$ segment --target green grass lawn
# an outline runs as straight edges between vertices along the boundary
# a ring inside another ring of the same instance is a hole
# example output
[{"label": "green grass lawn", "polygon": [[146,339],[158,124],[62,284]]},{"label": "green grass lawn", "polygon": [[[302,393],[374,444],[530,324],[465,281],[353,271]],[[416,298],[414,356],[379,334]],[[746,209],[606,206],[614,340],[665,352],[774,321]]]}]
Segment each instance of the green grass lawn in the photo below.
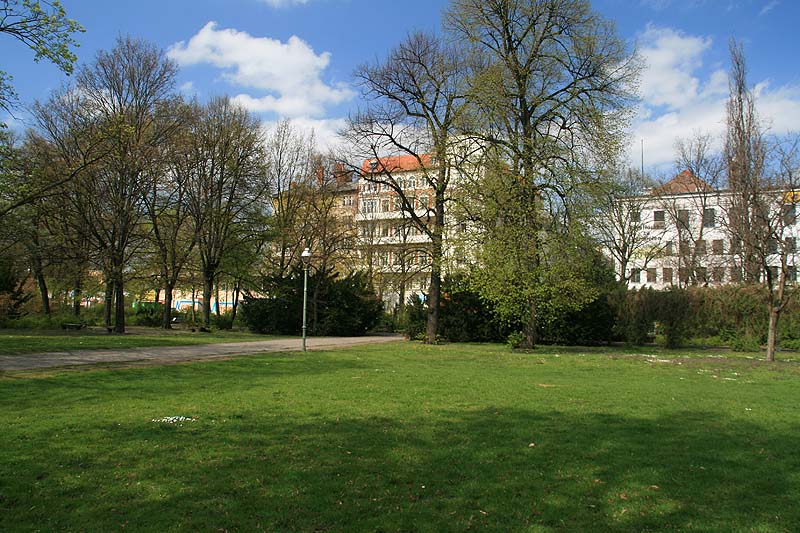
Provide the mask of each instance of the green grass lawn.
[{"label": "green grass lawn", "polygon": [[[638,357],[577,350],[512,353],[501,346],[396,344],[333,351],[254,356],[222,361],[147,368],[56,373],[36,378],[10,374],[0,379],[0,530],[230,530],[500,530],[644,530],[653,529],[797,531],[800,525],[800,363],[765,363],[743,359]],[[174,415],[192,419],[177,424],[158,420]]]},{"label": "green grass lawn", "polygon": [[167,331],[156,328],[133,327],[124,335],[110,334],[101,328],[66,332],[59,330],[50,331],[30,330],[0,330],[0,354],[15,354],[93,349],[135,348],[140,347],[194,345],[215,343],[257,341],[280,338],[276,336],[257,335],[245,332],[225,331],[215,331],[211,333],[193,332],[186,330],[173,330]]}]

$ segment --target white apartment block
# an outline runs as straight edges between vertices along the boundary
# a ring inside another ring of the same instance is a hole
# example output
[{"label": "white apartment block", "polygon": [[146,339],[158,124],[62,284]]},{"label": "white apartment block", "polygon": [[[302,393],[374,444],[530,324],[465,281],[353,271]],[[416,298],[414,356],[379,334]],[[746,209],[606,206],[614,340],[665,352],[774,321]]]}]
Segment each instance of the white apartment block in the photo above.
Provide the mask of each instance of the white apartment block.
[{"label": "white apartment block", "polygon": [[[630,288],[649,287],[663,289],[674,286],[706,285],[710,286],[743,281],[742,244],[731,230],[730,214],[733,196],[730,191],[715,189],[685,170],[665,184],[637,197],[621,199],[628,205],[629,226],[641,232],[626,269],[625,276]],[[796,265],[800,264],[796,251],[799,225],[796,220],[795,194],[782,191],[769,192],[770,217],[776,222],[772,226],[773,230],[760,246],[772,275],[777,279],[782,254],[786,256],[788,281],[793,282],[797,279]],[[615,259],[618,275],[621,269],[619,261]]]}]

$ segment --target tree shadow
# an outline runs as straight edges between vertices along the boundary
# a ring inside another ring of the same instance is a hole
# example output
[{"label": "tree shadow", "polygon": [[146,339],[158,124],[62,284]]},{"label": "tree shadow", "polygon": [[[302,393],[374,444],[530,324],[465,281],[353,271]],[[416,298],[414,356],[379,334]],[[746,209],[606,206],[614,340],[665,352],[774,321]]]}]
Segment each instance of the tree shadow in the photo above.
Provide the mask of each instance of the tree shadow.
[{"label": "tree shadow", "polygon": [[499,408],[468,411],[419,411],[407,416],[299,415],[301,422],[251,406],[222,418],[204,417],[182,425],[131,421],[116,424],[99,421],[81,436],[28,435],[40,446],[35,453],[11,452],[13,459],[3,462],[0,489],[0,527],[42,529],[132,529],[405,530],[521,529],[608,530],[690,529],[705,530],[792,530],[800,526],[799,424],[784,431],[691,409],[650,419],[597,413],[582,414]]}]

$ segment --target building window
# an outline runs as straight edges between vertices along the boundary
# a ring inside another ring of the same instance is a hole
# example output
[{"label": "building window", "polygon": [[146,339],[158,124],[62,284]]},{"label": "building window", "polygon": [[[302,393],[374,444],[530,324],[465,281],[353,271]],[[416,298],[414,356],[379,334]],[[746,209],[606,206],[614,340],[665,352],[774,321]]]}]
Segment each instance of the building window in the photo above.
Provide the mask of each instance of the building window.
[{"label": "building window", "polygon": [[690,215],[689,210],[678,210],[677,214],[677,218],[679,229],[683,229],[688,230],[690,227]]},{"label": "building window", "polygon": [[674,242],[669,240],[666,244],[665,249],[665,255],[667,256],[671,256],[675,255]]},{"label": "building window", "polygon": [[782,214],[783,224],[788,226],[790,225],[794,225],[796,221],[796,208],[794,204],[782,205]]},{"label": "building window", "polygon": [[653,212],[653,227],[656,229],[663,229],[665,226],[665,212],[662,210],[657,210]]},{"label": "building window", "polygon": [[641,212],[638,208],[633,208],[630,212],[631,222],[635,223],[639,223],[641,219]]},{"label": "building window", "polygon": [[696,280],[700,283],[707,283],[708,279],[708,273],[706,267],[697,267],[695,270],[695,276]]},{"label": "building window", "polygon": [[678,275],[679,279],[680,282],[685,284],[689,282],[690,280],[690,276],[689,269],[685,267],[680,267],[678,271]]},{"label": "building window", "polygon": [[742,280],[742,272],[741,267],[735,266],[730,268],[730,280],[733,282],[741,282]]},{"label": "building window", "polygon": [[633,283],[640,283],[641,281],[641,275],[640,277],[641,270],[637,268],[635,268],[630,270],[630,282]]},{"label": "building window", "polygon": [[426,209],[427,211],[429,204],[429,198],[427,195],[423,195],[419,197],[419,208],[422,209]]},{"label": "building window", "polygon": [[715,227],[715,217],[716,213],[714,208],[707,208],[703,210],[703,228],[711,228]]},{"label": "building window", "polygon": [[662,279],[664,283],[673,283],[673,269],[671,268],[666,267],[662,269]]},{"label": "building window", "polygon": [[695,241],[695,252],[697,256],[702,256],[706,255],[706,241],[702,239]]},{"label": "building window", "polygon": [[768,254],[776,254],[778,251],[778,243],[777,239],[772,238],[768,238],[766,244],[766,249]]},{"label": "building window", "polygon": [[377,161],[371,161],[369,165],[370,167],[370,171],[373,172],[377,169],[377,165],[378,165]]},{"label": "building window", "polygon": [[741,250],[742,248],[741,244],[741,240],[737,238],[732,238],[730,244],[730,253],[733,255],[737,255],[741,254]]},{"label": "building window", "polygon": [[382,200],[381,204],[382,208],[382,212],[389,212],[390,210],[390,201],[387,199],[383,200]]},{"label": "building window", "polygon": [[684,257],[690,255],[691,251],[691,247],[690,246],[689,241],[683,240],[679,242],[679,251],[680,255]]},{"label": "building window", "polygon": [[795,253],[796,251],[796,238],[792,237],[787,237],[785,240],[785,249],[786,253]]},{"label": "building window", "polygon": [[712,272],[712,280],[715,282],[724,282],[725,271],[725,267],[714,267],[713,271]]},{"label": "building window", "polygon": [[715,255],[723,255],[724,251],[724,247],[723,240],[717,239],[719,240],[713,240],[712,243],[712,254]]},{"label": "building window", "polygon": [[650,283],[655,283],[656,281],[656,269],[654,268],[649,268],[646,270],[647,282]]},{"label": "building window", "polygon": [[787,281],[793,283],[797,281],[797,271],[796,266],[788,266],[787,269]]}]

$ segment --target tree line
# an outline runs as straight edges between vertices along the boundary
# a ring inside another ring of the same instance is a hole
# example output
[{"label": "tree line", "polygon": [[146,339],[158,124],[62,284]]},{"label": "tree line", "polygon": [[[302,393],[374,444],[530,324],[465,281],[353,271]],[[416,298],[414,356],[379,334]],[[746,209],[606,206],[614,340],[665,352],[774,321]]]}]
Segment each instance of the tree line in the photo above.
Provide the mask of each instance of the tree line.
[{"label": "tree line", "polygon": [[[23,250],[47,310],[47,273],[68,289],[77,303],[91,271],[102,272],[107,325],[124,332],[125,287],[131,280],[151,276],[169,305],[172,289],[187,282],[202,287],[203,321],[209,324],[212,296],[224,277],[235,290],[258,289],[259,278],[291,276],[303,247],[312,247],[318,270],[333,273],[361,268],[364,258],[356,254],[352,231],[335,214],[337,175],[343,172],[392,190],[408,226],[429,239],[430,275],[426,293],[425,341],[436,342],[443,302],[442,280],[453,245],[470,250],[470,288],[506,323],[520,325],[523,346],[533,347],[554,319],[588,308],[602,296],[596,282],[604,244],[623,265],[635,256],[660,253],[641,239],[641,221],[620,210],[620,198],[641,191],[642,180],[620,179],[627,129],[637,101],[636,86],[642,64],[635,53],[587,0],[452,0],[446,9],[441,33],[413,32],[381,59],[359,66],[354,77],[364,102],[342,133],[342,153],[320,154],[312,140],[283,123],[266,135],[255,117],[223,96],[203,104],[180,97],[174,89],[176,66],[154,45],[127,36],[78,71],[75,81],[32,108],[37,126],[16,143],[5,142],[2,216],[17,249]],[[739,229],[748,281],[765,282],[771,293],[770,316],[775,325],[793,292],[787,283],[788,254],[776,276],[758,247],[784,230],[769,225],[775,206],[765,204],[765,192],[787,184],[794,174],[791,148],[782,143],[784,159],[773,157],[758,119],[741,48],[734,44],[724,153],[716,158],[702,136],[680,145],[678,162],[698,175],[713,173],[736,194],[732,226]],[[362,161],[388,161],[397,156],[414,158],[432,199],[422,211],[400,180],[400,169],[382,164],[365,170]],[[453,219],[471,230],[451,240]],[[169,328],[169,306],[162,323]]]}]

